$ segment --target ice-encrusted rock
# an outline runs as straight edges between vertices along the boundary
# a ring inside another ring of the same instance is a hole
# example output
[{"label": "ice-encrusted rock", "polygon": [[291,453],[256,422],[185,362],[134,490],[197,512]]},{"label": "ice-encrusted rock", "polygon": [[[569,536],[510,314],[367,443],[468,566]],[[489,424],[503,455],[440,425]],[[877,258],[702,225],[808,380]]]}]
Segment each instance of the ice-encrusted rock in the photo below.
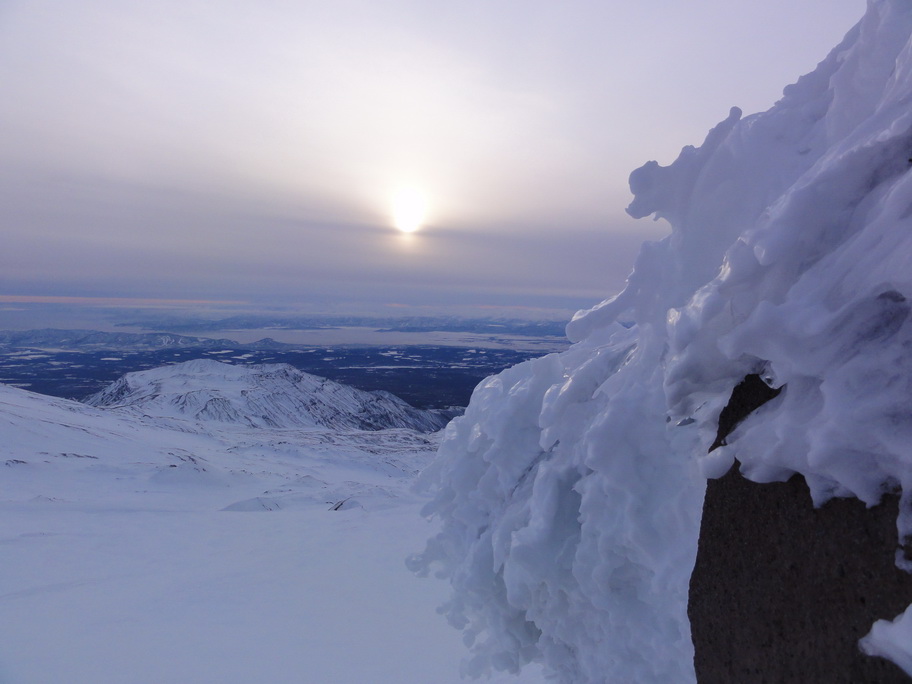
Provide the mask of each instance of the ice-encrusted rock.
[{"label": "ice-encrusted rock", "polygon": [[[563,682],[693,682],[693,653],[686,611],[687,585],[695,558],[706,477],[721,477],[738,458],[745,476],[763,483],[802,474],[817,506],[835,496],[853,496],[874,505],[885,491],[900,490],[899,535],[912,535],[912,306],[912,4],[905,0],[870,0],[865,17],[812,73],[801,77],[768,112],[742,118],[735,107],[698,148],[687,147],[668,168],[652,162],[631,174],[631,214],[668,219],[673,232],[661,242],[644,244],[624,292],[577,316],[568,326],[572,349],[518,366],[480,384],[464,417],[451,423],[426,481],[436,496],[425,512],[440,518],[444,528],[410,564],[448,577],[455,591],[444,611],[474,651],[467,672],[521,668],[526,661],[541,660]],[[755,374],[783,392],[745,418],[712,453],[721,412],[736,385]],[[869,648],[891,653],[904,628],[879,626]]]}]

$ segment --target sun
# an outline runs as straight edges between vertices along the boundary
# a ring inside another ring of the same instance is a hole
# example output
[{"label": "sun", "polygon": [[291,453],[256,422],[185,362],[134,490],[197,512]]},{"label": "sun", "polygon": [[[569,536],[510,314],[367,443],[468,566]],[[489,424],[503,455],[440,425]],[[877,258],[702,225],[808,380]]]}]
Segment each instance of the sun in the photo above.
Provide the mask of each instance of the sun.
[{"label": "sun", "polygon": [[423,193],[411,188],[399,190],[393,197],[392,204],[392,221],[395,228],[405,233],[415,232],[423,226],[426,220],[427,212],[427,200]]}]

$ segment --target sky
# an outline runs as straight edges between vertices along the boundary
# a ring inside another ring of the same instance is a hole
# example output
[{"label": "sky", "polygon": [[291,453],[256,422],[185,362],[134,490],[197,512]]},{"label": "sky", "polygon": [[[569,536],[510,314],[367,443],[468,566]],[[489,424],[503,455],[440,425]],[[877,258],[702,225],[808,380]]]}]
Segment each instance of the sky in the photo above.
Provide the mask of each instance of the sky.
[{"label": "sky", "polygon": [[[629,172],[652,158],[668,165],[684,145],[695,144],[736,104],[747,114],[770,108],[786,85],[813,68],[863,14],[865,0],[657,0],[651,3],[533,0],[357,0],[311,1],[167,0],[151,3],[116,0],[0,0],[0,243],[0,304],[66,297],[104,301],[232,302],[255,308],[288,307],[305,311],[381,311],[391,306],[435,313],[489,306],[563,311],[590,306],[620,290],[642,241],[662,238],[666,224],[627,217]],[[396,228],[396,211],[416,213],[410,234]],[[395,206],[402,196],[413,198],[405,208]]]}]

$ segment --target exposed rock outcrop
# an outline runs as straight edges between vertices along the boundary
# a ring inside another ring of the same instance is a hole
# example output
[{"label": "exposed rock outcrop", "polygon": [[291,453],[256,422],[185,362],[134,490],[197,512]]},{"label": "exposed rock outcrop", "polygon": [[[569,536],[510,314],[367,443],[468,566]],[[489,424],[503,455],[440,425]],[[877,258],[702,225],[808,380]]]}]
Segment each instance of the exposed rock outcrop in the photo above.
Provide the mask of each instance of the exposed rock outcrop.
[{"label": "exposed rock outcrop", "polygon": [[723,478],[708,481],[697,559],[691,581],[688,613],[691,621],[697,678],[700,683],[771,683],[788,682],[845,684],[909,682],[910,678],[889,661],[864,655],[857,645],[876,619],[896,617],[912,602],[912,576],[895,567],[897,496],[887,495],[879,506],[868,508],[857,499],[833,499],[815,510],[805,480],[797,474],[787,482],[760,484],[743,479],[735,465]]}]

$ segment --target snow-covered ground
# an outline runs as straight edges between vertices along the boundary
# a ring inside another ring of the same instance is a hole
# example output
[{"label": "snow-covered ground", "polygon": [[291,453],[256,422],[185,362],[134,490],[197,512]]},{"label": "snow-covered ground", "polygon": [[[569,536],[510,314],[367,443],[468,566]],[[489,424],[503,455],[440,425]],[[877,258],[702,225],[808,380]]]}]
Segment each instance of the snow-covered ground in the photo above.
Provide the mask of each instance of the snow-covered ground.
[{"label": "snow-covered ground", "polygon": [[[433,455],[438,437],[406,429],[340,431],[319,427],[264,428],[174,415],[156,416],[128,409],[96,408],[0,385],[0,683],[15,684],[311,683],[316,684],[457,682],[465,646],[435,609],[445,595],[443,584],[409,574],[404,561],[434,528],[417,514],[424,500],[409,491],[413,478]],[[543,681],[538,673],[524,674],[522,682]]]}]

